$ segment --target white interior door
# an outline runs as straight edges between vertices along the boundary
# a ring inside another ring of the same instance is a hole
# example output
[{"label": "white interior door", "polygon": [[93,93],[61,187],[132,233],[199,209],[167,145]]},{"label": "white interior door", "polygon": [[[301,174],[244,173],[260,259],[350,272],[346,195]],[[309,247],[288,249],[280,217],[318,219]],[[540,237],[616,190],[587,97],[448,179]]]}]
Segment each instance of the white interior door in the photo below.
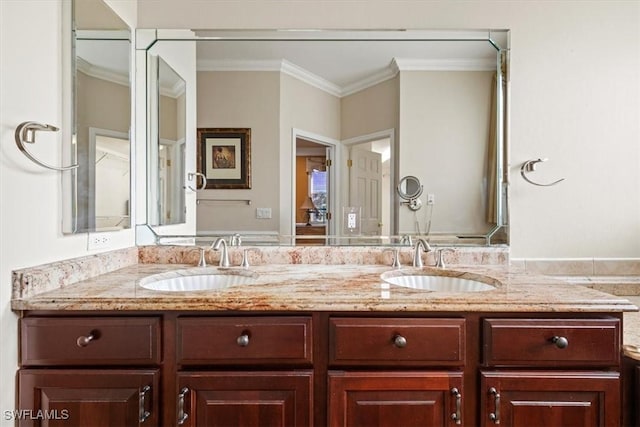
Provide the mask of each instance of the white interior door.
[{"label": "white interior door", "polygon": [[374,152],[360,149],[353,147],[350,151],[349,184],[350,182],[349,201],[350,206],[361,207],[361,234],[369,236],[381,234],[382,226],[382,159],[381,154]]}]

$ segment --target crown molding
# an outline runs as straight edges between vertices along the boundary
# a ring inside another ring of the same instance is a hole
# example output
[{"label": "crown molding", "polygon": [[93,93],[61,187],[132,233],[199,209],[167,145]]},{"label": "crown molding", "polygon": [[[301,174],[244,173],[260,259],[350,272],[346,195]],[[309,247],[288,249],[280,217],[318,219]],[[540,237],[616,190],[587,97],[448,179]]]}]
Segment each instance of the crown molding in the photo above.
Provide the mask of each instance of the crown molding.
[{"label": "crown molding", "polygon": [[186,82],[182,80],[178,80],[174,85],[170,87],[161,85],[159,89],[160,95],[173,98],[177,98],[184,94],[186,90]]},{"label": "crown molding", "polygon": [[92,64],[80,57],[76,57],[76,69],[89,76],[121,85],[129,87],[130,83],[129,76],[125,73],[112,70]]},{"label": "crown molding", "polygon": [[337,97],[341,98],[358,92],[393,78],[401,71],[491,71],[496,69],[496,62],[492,60],[444,59],[432,60],[397,58],[393,58],[388,66],[378,72],[347,86],[341,87],[287,60],[201,60],[197,62],[197,71],[262,71],[281,72]]}]

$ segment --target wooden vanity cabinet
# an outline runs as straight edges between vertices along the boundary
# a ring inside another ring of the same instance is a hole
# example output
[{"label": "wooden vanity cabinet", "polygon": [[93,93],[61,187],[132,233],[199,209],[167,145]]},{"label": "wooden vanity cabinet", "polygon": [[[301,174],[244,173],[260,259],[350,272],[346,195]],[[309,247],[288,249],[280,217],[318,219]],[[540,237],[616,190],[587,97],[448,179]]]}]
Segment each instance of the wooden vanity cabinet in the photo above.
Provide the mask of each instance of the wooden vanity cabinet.
[{"label": "wooden vanity cabinet", "polygon": [[24,411],[19,418],[18,425],[22,427],[39,425],[73,427],[155,426],[160,424],[159,406],[160,386],[160,317],[130,317],[25,317],[20,320],[20,368],[17,375],[18,387],[18,408]]},{"label": "wooden vanity cabinet", "polygon": [[490,369],[481,370],[481,426],[501,425],[506,427],[517,426],[583,426],[604,427],[621,425],[620,339],[621,335],[621,321],[615,318],[575,319],[502,319],[491,318],[483,320],[483,348],[484,366]]},{"label": "wooden vanity cabinet", "polygon": [[466,333],[464,318],[427,318],[331,317],[329,321],[329,344],[328,401],[329,426],[454,426],[463,424],[463,405],[464,393],[463,370],[465,363]]},{"label": "wooden vanity cabinet", "polygon": [[177,405],[176,424],[187,427],[258,426],[305,427],[313,424],[313,332],[311,316],[234,316],[226,317],[179,317],[176,322],[176,360],[179,366],[177,385]]},{"label": "wooden vanity cabinet", "polygon": [[401,313],[255,312],[247,313],[213,312],[111,313],[102,316],[97,313],[54,314],[29,312],[20,320],[20,369],[18,373],[18,409],[69,416],[68,420],[22,420],[18,425],[109,426],[303,426],[330,427],[393,426],[586,426],[613,427],[622,425],[620,341],[623,315],[592,313],[537,313],[533,316],[519,313]]}]

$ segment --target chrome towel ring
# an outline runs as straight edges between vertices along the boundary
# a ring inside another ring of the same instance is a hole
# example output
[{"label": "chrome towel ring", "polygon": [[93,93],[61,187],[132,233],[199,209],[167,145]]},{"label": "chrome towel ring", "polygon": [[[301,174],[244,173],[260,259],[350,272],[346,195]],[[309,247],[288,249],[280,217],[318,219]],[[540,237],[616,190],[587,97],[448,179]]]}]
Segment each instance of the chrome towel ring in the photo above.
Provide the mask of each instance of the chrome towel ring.
[{"label": "chrome towel ring", "polygon": [[546,187],[555,185],[565,180],[565,178],[562,178],[550,183],[544,184],[536,182],[530,179],[526,174],[535,171],[537,163],[549,161],[547,158],[540,158],[538,159],[529,160],[523,163],[520,170],[521,175],[525,181],[533,185]]},{"label": "chrome towel ring", "polygon": [[65,171],[78,168],[78,164],[75,164],[67,166],[53,166],[41,161],[35,157],[29,152],[24,143],[35,143],[35,136],[37,131],[44,131],[57,132],[60,128],[47,124],[43,124],[31,121],[21,123],[15,130],[15,137],[16,144],[19,150],[28,158],[38,165],[51,170],[60,171]]}]

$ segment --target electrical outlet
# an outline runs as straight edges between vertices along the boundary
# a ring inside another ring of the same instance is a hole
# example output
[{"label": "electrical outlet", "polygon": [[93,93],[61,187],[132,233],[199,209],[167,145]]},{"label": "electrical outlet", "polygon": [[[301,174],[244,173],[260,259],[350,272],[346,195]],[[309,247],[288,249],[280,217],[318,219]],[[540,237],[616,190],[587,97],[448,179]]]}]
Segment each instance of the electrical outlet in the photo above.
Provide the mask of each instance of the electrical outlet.
[{"label": "electrical outlet", "polygon": [[256,208],[256,218],[259,219],[271,219],[272,217],[272,212],[271,208]]},{"label": "electrical outlet", "polygon": [[111,235],[108,233],[88,233],[88,240],[87,249],[91,250],[108,249],[111,245]]},{"label": "electrical outlet", "polygon": [[434,205],[435,203],[435,195],[431,193],[429,194],[427,194],[427,205]]}]

